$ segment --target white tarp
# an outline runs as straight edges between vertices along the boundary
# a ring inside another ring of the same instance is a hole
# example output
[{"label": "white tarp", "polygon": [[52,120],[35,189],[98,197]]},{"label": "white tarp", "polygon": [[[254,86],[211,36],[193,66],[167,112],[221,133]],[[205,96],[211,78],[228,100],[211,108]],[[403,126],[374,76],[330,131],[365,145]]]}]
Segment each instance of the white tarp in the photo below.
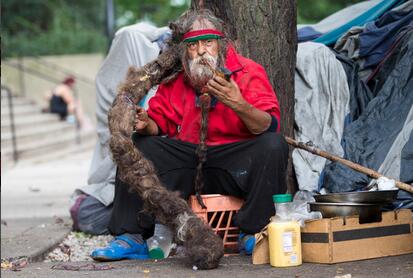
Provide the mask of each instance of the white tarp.
[{"label": "white tarp", "polygon": [[[295,122],[299,129],[295,131],[295,139],[304,143],[311,142],[317,147],[321,149],[339,156],[343,156],[343,150],[340,144],[343,132],[344,124],[344,119],[349,112],[349,101],[350,97],[346,74],[341,64],[329,48],[322,44],[309,42],[298,44],[296,69],[295,76]],[[310,191],[317,190],[320,174],[324,167],[327,161],[323,158],[312,154],[303,150],[295,149],[292,154],[294,166],[300,190],[306,190]]]}]

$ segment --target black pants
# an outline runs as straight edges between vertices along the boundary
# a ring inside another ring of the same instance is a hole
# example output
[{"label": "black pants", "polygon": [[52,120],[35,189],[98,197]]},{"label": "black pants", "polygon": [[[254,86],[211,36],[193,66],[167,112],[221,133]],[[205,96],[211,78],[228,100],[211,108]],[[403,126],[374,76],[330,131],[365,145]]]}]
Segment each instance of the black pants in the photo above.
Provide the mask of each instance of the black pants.
[{"label": "black pants", "polygon": [[[286,192],[286,172],[288,156],[288,146],[284,138],[277,133],[267,132],[253,139],[219,146],[209,146],[207,154],[207,160],[203,167],[204,185],[201,194],[219,194],[235,196],[245,200],[244,204],[237,214],[236,222],[242,231],[246,233],[257,233],[268,223],[269,219],[274,213],[274,207],[272,199],[272,194],[282,194]],[[195,153],[196,145],[189,143],[158,136],[134,136],[133,140],[136,146],[144,153],[145,157],[153,162],[157,170],[162,183],[170,190],[180,192],[182,197],[186,199],[194,192],[194,180],[196,172],[197,158]],[[115,187],[115,196],[112,216],[109,226],[110,231],[116,235],[126,233],[141,233],[145,237],[151,236],[151,229],[154,222],[151,217],[142,213],[142,201],[137,194],[128,191],[128,185],[117,179]]]}]

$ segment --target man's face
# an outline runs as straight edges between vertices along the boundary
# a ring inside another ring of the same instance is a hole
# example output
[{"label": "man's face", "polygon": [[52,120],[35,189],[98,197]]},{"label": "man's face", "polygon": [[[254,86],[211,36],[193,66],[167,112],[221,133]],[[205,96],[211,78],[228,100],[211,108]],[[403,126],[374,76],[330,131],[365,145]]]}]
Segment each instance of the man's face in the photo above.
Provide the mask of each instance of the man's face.
[{"label": "man's face", "polygon": [[[211,67],[214,68],[217,66],[218,62],[219,49],[219,44],[217,39],[205,39],[186,43],[186,52],[184,56],[183,64],[188,66],[185,68],[187,76],[188,76],[193,87],[200,90],[204,87],[209,80],[213,78],[214,73]],[[215,29],[214,25],[209,21],[204,19],[200,19],[195,21],[192,26],[191,31],[206,29]]]},{"label": "man's face", "polygon": [[192,60],[203,57],[204,55],[209,56],[216,58],[218,55],[218,43],[217,39],[207,39],[205,40],[200,40],[193,42],[191,42],[187,43],[187,50],[189,58]]},{"label": "man's face", "polygon": [[[200,40],[192,42],[188,42],[186,47],[188,61],[187,61],[189,68],[189,72],[187,73],[190,78],[192,85],[197,89],[202,89],[211,78],[213,78],[213,72],[211,67],[215,68],[217,64],[219,47],[217,39],[208,39],[204,40]],[[209,66],[205,64],[209,64]]]},{"label": "man's face", "polygon": [[[187,44],[187,50],[189,58],[192,60],[207,54],[213,57],[218,57],[218,43],[217,39],[209,39],[207,40],[201,40],[193,42]],[[191,31],[197,30],[208,29],[215,29],[215,27],[212,23],[205,19],[199,19],[194,22],[191,28]]]}]

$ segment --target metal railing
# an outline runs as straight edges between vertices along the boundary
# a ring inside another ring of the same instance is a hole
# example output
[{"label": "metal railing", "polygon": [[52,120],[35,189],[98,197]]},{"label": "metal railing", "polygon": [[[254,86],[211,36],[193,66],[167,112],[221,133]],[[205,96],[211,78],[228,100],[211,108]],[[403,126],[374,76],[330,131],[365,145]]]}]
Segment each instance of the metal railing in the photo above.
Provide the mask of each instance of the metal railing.
[{"label": "metal railing", "polygon": [[12,147],[13,161],[15,162],[19,161],[18,160],[17,141],[16,134],[14,116],[13,101],[11,89],[7,86],[1,85],[1,92],[5,91],[6,93],[6,97],[8,102],[9,116],[11,135]]},{"label": "metal railing", "polygon": [[94,85],[94,80],[91,79],[74,72],[60,65],[46,60],[39,56],[35,56],[36,63],[59,72],[65,75],[70,75],[76,77],[76,81],[81,81],[89,85]]},{"label": "metal railing", "polygon": [[[12,67],[16,69],[20,72],[27,73],[34,76],[52,83],[56,85],[62,82],[59,79],[52,77],[49,75],[43,73],[35,69],[33,69],[23,65],[24,64],[20,62],[18,63],[11,62],[9,61],[5,60],[1,62],[5,65]],[[19,81],[25,84],[24,80],[25,79],[20,77]],[[23,97],[25,93],[26,92],[22,92]]]}]

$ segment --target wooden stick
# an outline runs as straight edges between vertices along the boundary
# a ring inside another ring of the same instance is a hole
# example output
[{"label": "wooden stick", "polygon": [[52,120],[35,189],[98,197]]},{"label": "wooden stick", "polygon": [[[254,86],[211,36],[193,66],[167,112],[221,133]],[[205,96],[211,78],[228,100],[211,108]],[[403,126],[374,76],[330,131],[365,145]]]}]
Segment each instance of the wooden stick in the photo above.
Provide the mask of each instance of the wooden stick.
[{"label": "wooden stick", "polygon": [[[310,144],[306,144],[301,142],[298,142],[291,138],[285,136],[287,143],[293,146],[307,151],[313,154],[329,159],[329,160],[338,162],[347,166],[354,170],[365,174],[375,179],[382,177],[386,177],[385,176],[371,169],[350,161],[334,155],[322,150],[318,149]],[[395,185],[400,189],[413,193],[413,186],[410,185],[397,180],[395,180]],[[387,178],[390,179],[392,178]]]}]

